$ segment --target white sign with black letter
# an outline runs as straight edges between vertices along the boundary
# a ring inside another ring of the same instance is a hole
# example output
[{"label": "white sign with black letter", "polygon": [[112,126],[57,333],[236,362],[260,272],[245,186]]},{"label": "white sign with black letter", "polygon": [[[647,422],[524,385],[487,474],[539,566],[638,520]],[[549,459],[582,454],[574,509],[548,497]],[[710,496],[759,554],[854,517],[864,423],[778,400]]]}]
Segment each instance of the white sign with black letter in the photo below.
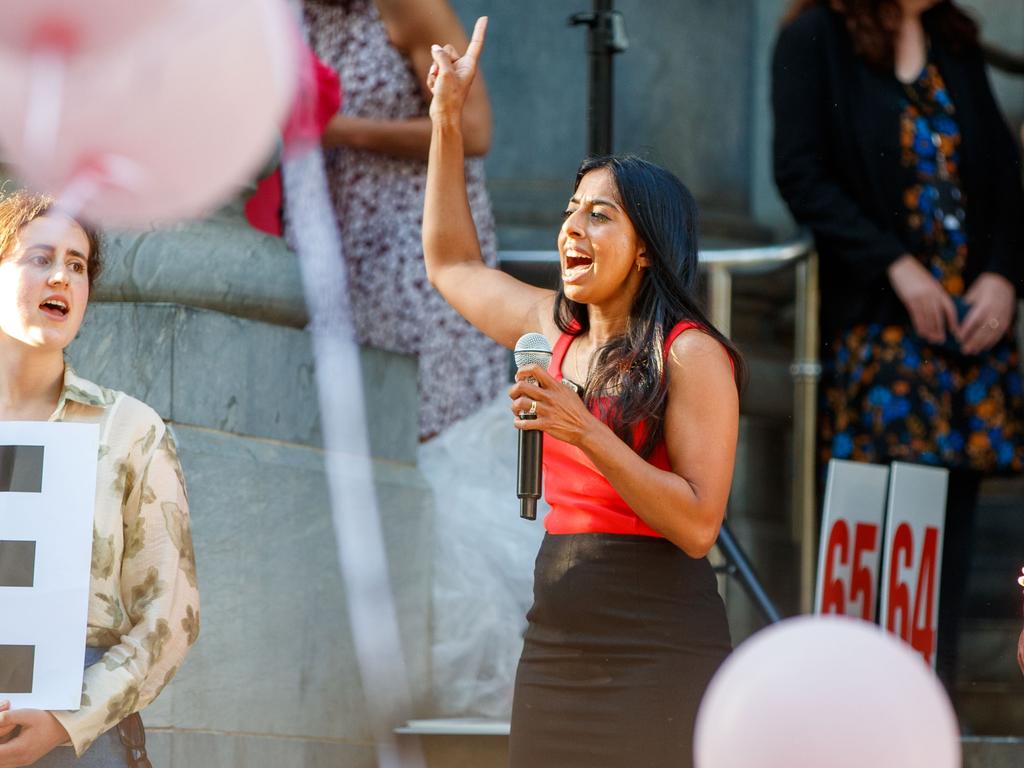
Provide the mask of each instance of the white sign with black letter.
[{"label": "white sign with black letter", "polygon": [[94,424],[0,422],[0,699],[10,699],[13,708],[79,709],[81,699],[95,502],[99,427]]}]

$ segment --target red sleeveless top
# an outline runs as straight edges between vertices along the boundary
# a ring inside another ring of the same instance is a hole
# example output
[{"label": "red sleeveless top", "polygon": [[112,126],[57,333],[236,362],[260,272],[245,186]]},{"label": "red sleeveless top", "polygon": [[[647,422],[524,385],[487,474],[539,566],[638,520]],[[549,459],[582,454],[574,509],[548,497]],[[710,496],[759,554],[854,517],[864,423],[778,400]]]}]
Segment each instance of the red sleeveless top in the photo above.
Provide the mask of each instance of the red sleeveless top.
[{"label": "red sleeveless top", "polygon": [[[628,534],[661,537],[659,533],[646,524],[626,503],[581,449],[545,434],[543,449],[545,498],[551,509],[544,521],[545,530],[552,534],[593,533]],[[574,336],[564,333],[556,341],[548,371],[557,380],[562,381],[561,365]],[[646,460],[659,469],[671,471],[666,445],[662,439]],[[673,342],[683,331],[701,327],[692,321],[681,321],[671,331],[665,340],[664,353],[666,357]],[[600,418],[596,403],[593,411]]]}]

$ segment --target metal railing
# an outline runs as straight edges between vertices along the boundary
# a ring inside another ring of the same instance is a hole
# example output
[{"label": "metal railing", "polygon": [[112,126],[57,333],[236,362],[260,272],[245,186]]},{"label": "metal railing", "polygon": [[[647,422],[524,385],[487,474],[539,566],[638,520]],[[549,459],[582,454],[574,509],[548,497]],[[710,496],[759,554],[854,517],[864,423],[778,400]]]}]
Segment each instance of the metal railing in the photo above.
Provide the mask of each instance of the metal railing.
[{"label": "metal railing", "polygon": [[1012,76],[1024,76],[1024,55],[1009,51],[986,41],[982,41],[981,46],[986,62],[992,67]]},{"label": "metal railing", "polygon": [[800,609],[807,614],[812,608],[818,540],[815,488],[815,462],[818,380],[820,376],[818,353],[818,315],[819,299],[817,254],[813,251],[813,240],[805,233],[779,244],[768,246],[701,250],[699,259],[708,276],[708,307],[711,320],[722,333],[731,335],[733,270],[773,272],[790,266],[794,268],[795,317],[792,360],[790,369],[793,385],[792,438],[793,464],[791,525],[800,553]]},{"label": "metal railing", "polygon": [[[818,355],[818,261],[810,235],[802,233],[796,237],[778,244],[751,247],[702,249],[699,255],[700,264],[708,278],[708,306],[710,319],[723,334],[730,335],[732,322],[733,273],[767,274],[791,267],[794,272],[795,317],[793,345],[794,351],[790,371],[793,382],[792,442],[793,450],[793,470],[791,519],[792,533],[800,547],[800,595],[802,612],[811,612],[818,538],[815,496],[815,458],[818,379],[821,373]],[[499,251],[501,267],[520,274],[532,270],[555,270],[559,260],[557,251],[520,251]]]}]

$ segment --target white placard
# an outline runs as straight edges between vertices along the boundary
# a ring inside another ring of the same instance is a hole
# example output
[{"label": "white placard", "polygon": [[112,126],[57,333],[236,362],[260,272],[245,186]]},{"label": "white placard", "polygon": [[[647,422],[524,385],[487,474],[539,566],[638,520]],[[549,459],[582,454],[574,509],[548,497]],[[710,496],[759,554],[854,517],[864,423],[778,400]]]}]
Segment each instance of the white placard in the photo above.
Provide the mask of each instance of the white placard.
[{"label": "white placard", "polygon": [[885,513],[889,470],[884,466],[833,459],[829,462],[825,493],[814,608],[815,614],[843,614],[872,621],[876,620],[882,530]]},{"label": "white placard", "polygon": [[891,467],[881,592],[881,622],[885,628],[908,641],[934,669],[937,638],[939,595],[948,474],[946,469],[894,462]]},{"label": "white placard", "polygon": [[11,700],[13,708],[72,710],[80,708],[96,490],[99,429],[95,424],[0,422],[0,550],[8,554],[0,568],[4,585],[0,585],[0,660],[0,698]]}]

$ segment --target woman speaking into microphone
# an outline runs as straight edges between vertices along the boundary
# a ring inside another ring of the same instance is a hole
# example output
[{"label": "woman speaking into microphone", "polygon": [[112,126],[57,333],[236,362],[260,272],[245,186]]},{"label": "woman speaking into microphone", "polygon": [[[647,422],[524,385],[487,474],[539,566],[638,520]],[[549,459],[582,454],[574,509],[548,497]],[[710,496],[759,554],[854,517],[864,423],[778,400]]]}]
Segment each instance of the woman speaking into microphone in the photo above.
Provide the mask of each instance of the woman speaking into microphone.
[{"label": "woman speaking into microphone", "polygon": [[706,555],[716,540],[730,490],[738,428],[738,385],[742,364],[736,349],[707,321],[693,293],[697,275],[696,206],[688,190],[669,172],[634,156],[591,158],[582,163],[557,237],[562,283],[556,292],[528,285],[483,264],[465,191],[461,113],[482,49],[487,19],[479,19],[465,55],[435,45],[430,73],[432,133],[423,222],[423,242],[428,278],[450,304],[481,331],[510,349],[522,334],[538,330],[553,344],[549,369],[529,365],[519,370],[510,393],[515,428],[544,431],[545,495],[551,509],[545,521],[546,534],[536,561],[534,599],[515,685],[510,748],[512,768],[691,766],[693,721],[705,686],[731,647],[726,617]]}]

